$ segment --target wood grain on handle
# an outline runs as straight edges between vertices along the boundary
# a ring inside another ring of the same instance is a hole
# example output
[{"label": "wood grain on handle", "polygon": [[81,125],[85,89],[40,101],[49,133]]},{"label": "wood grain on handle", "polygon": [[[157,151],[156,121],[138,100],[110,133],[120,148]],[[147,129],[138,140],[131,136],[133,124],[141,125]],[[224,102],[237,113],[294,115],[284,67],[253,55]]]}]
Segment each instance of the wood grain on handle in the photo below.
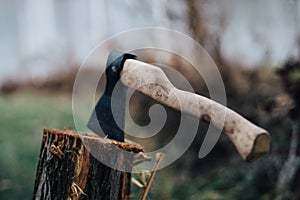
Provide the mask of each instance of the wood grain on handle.
[{"label": "wood grain on handle", "polygon": [[135,89],[165,105],[182,112],[200,119],[207,122],[211,122],[216,127],[226,133],[234,144],[240,154],[245,160],[250,161],[257,159],[269,151],[270,141],[270,137],[267,131],[255,125],[234,111],[212,100],[200,95],[175,88],[165,74],[160,68],[143,62],[131,59],[125,61],[121,75],[121,80],[123,84],[131,88]]}]

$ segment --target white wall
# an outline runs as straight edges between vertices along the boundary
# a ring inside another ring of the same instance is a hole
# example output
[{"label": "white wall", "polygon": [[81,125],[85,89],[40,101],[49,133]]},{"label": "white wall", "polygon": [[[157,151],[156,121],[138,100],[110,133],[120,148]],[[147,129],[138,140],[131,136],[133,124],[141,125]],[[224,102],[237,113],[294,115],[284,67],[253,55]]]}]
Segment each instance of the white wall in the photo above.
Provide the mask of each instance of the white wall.
[{"label": "white wall", "polygon": [[[15,0],[0,0],[0,81],[10,76],[24,76],[29,77],[44,76],[69,65],[73,61],[80,62],[97,43],[114,34],[134,28],[157,26],[170,28],[189,34],[186,20],[186,7],[184,1],[180,0],[78,0],[25,0],[21,1]],[[207,22],[212,34],[220,38],[222,54],[229,63],[242,62],[250,67],[268,63],[272,65],[280,64],[290,57],[299,57],[299,45],[296,41],[299,36],[300,6],[297,0],[263,0],[259,1],[237,0],[223,0],[222,2],[215,0],[204,3],[204,13],[207,17]],[[168,12],[176,18],[170,21],[167,17]]]}]

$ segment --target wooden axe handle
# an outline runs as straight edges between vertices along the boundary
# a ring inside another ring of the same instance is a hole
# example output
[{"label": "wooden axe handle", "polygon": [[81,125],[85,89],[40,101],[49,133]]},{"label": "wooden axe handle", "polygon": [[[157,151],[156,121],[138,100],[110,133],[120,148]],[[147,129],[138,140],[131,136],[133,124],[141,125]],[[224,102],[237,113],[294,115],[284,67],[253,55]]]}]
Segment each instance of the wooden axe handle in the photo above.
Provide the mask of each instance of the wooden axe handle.
[{"label": "wooden axe handle", "polygon": [[125,61],[121,75],[121,80],[123,84],[131,88],[135,89],[165,105],[200,119],[207,122],[211,122],[213,125],[226,133],[234,144],[243,159],[249,161],[255,160],[268,152],[270,144],[270,137],[267,131],[255,125],[234,111],[212,100],[200,95],[175,88],[165,74],[160,68],[134,59],[129,59]]}]

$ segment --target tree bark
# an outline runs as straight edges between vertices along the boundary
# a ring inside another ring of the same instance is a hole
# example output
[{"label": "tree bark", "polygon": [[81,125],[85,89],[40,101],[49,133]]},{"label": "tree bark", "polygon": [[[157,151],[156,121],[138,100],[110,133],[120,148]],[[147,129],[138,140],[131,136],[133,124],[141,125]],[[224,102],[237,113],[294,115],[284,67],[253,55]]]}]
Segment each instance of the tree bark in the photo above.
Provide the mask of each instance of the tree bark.
[{"label": "tree bark", "polygon": [[[64,199],[69,200],[101,199],[124,200],[129,199],[130,191],[130,185],[131,173],[117,170],[107,166],[94,157],[89,150],[90,148],[84,145],[88,140],[92,145],[93,151],[96,150],[109,157],[111,162],[123,165],[133,163],[134,157],[134,153],[143,152],[143,147],[137,144],[130,142],[119,142],[105,138],[101,138],[91,134],[79,135],[77,132],[69,130],[51,130],[45,129],[44,132],[39,161],[36,176],[33,199],[39,199],[44,200],[49,199],[53,200],[57,199],[62,200]],[[126,157],[122,155],[122,151],[114,151],[117,147],[132,153]]]}]

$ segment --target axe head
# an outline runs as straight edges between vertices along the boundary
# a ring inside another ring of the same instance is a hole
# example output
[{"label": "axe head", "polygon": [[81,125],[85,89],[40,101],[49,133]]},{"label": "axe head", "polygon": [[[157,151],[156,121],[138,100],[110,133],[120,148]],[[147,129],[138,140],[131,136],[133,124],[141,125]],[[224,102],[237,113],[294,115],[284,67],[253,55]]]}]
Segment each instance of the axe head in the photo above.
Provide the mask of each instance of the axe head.
[{"label": "axe head", "polygon": [[[118,140],[116,141],[124,142],[124,135],[125,115],[125,111],[126,93],[127,87],[120,83],[118,83],[122,86],[115,87],[120,79],[120,73],[123,69],[123,65],[126,59],[134,59],[137,57],[134,55],[120,52],[116,51],[112,51],[109,56],[107,61],[106,68],[106,86],[103,94],[100,98],[93,111],[89,121],[87,125],[88,128],[99,135],[104,137],[106,136],[111,139]],[[112,102],[112,95],[113,93],[115,98]],[[116,120],[118,123],[117,125]]]}]

